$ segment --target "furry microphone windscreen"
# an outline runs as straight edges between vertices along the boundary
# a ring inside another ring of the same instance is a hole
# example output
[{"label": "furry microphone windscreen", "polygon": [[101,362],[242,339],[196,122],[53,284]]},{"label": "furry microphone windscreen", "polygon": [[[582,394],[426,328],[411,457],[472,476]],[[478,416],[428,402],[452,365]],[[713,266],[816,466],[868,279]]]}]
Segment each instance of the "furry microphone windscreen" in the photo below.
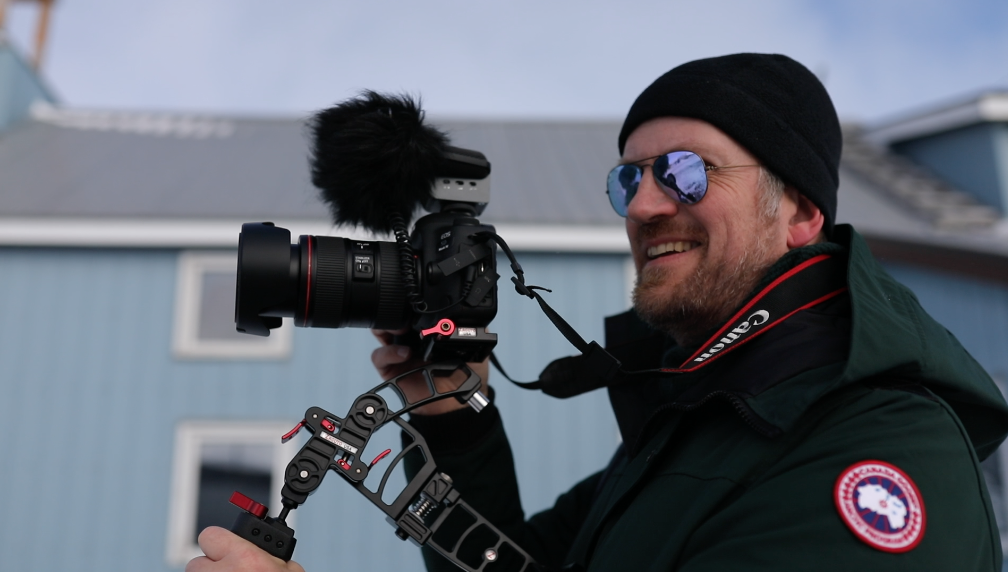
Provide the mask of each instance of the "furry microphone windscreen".
[{"label": "furry microphone windscreen", "polygon": [[424,115],[419,102],[406,95],[387,95],[365,90],[361,95],[317,113],[309,123],[314,141],[310,160],[313,184],[321,190],[321,197],[329,205],[335,222],[359,225],[376,232],[388,232],[392,230],[388,214],[395,211],[408,221],[417,208],[431,198],[431,188],[449,142],[446,134],[435,128],[423,124]]}]

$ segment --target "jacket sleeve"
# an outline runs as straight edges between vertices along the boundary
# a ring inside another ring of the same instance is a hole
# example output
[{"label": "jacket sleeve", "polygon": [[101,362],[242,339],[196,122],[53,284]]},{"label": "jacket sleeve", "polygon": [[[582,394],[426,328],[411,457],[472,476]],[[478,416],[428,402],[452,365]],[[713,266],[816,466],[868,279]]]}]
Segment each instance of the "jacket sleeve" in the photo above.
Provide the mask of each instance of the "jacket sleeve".
[{"label": "jacket sleeve", "polygon": [[[433,417],[413,416],[409,422],[425,437],[438,469],[451,477],[463,500],[544,566],[555,569],[561,564],[591,505],[600,473],[590,476],[559,497],[554,506],[535,515],[526,521],[521,505],[511,449],[498,410],[492,404],[478,414],[468,409]],[[432,572],[458,571],[456,567],[426,545],[422,550],[427,569]],[[406,463],[407,478],[412,478],[419,468]]]},{"label": "jacket sleeve", "polygon": [[[796,429],[807,437],[794,443],[789,450],[756,479],[744,484],[736,496],[694,531],[677,569],[686,572],[725,570],[936,570],[1001,570],[1000,540],[980,466],[961,423],[945,402],[931,394],[917,395],[896,389],[863,389],[852,403]],[[841,476],[858,464],[875,461],[890,463],[913,481],[920,494],[924,527],[919,543],[900,553],[877,548],[853,532],[837,509],[845,497],[835,492]]]}]

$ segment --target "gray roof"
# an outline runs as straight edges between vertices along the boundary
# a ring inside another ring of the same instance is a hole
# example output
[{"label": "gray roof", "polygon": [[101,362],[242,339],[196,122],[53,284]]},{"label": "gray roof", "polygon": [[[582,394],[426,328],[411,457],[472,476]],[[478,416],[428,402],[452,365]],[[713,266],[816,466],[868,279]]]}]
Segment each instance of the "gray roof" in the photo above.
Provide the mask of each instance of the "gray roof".
[{"label": "gray roof", "polygon": [[863,234],[878,238],[918,243],[1008,256],[1008,227],[996,209],[979,203],[969,194],[959,190],[906,159],[891,153],[867,139],[856,126],[845,126],[837,221],[851,223]]},{"label": "gray roof", "polygon": [[[904,157],[895,155],[868,141],[857,127],[848,127],[845,131],[843,155],[843,165],[855,178],[854,185],[866,183],[871,185],[879,199],[889,198],[889,210],[896,206],[900,212],[911,216],[916,223],[946,231],[972,231],[993,226],[1000,219],[1000,215],[996,209],[979,203],[973,196],[955,188]],[[878,217],[878,213],[865,213],[866,216]],[[871,209],[886,208],[881,205],[872,205]],[[898,213],[886,213],[895,217]],[[869,205],[857,205],[863,208]]]},{"label": "gray roof", "polygon": [[[79,110],[36,106],[29,119],[0,134],[0,220],[22,219],[241,220],[327,219],[327,213],[309,180],[304,118],[251,118]],[[619,122],[463,120],[430,118],[430,122],[448,131],[454,144],[483,151],[493,164],[491,203],[482,218],[488,222],[521,224],[537,227],[603,227],[618,234],[622,221],[612,213],[602,189],[605,174],[618,159],[616,144]],[[1008,255],[1008,234],[997,213],[930,175],[867,141],[856,127],[846,126],[837,222],[850,222],[866,235]]]},{"label": "gray roof", "polygon": [[[309,179],[307,137],[302,118],[262,119],[68,110],[37,106],[30,119],[0,134],[0,217],[117,217],[205,219],[324,218],[328,215]],[[482,151],[492,161],[491,202],[484,215],[489,220],[544,224],[614,224],[613,214],[604,196],[604,176],[618,158],[615,142],[618,123],[430,121],[450,133],[454,144]]]}]

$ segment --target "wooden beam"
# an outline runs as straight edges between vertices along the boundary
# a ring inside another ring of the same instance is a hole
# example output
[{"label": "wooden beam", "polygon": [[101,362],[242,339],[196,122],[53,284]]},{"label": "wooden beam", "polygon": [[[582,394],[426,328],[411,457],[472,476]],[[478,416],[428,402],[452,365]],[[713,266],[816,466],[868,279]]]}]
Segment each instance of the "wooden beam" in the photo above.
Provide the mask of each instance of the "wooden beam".
[{"label": "wooden beam", "polygon": [[35,46],[33,57],[33,67],[37,70],[40,68],[48,33],[48,29],[52,4],[54,0],[38,0],[41,8],[36,29]]},{"label": "wooden beam", "polygon": [[926,268],[931,270],[994,282],[1003,285],[1008,285],[1008,254],[981,252],[961,247],[942,246],[877,236],[865,235],[865,239],[874,256],[882,262],[904,263]]}]

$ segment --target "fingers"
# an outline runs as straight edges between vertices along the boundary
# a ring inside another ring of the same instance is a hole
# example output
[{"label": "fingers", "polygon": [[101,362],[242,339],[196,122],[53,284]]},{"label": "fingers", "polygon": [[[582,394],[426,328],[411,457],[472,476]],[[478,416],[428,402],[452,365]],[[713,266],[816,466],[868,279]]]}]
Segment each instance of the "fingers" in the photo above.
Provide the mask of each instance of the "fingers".
[{"label": "fingers", "polygon": [[200,556],[189,561],[185,568],[185,572],[207,572],[211,570],[215,563],[205,556]]},{"label": "fingers", "polygon": [[390,330],[372,329],[371,332],[383,346],[392,344],[394,336],[405,334],[410,331],[407,327],[399,330]]},{"label": "fingers", "polygon": [[208,527],[201,532],[198,538],[199,545],[206,556],[193,559],[186,566],[185,572],[304,572],[303,568],[295,562],[286,562],[267,553],[251,543],[220,527]]},{"label": "fingers", "polygon": [[467,364],[482,380],[482,392],[487,393],[489,385],[489,358],[481,362],[471,362]]},{"label": "fingers", "polygon": [[[394,344],[394,336],[404,333],[408,330],[393,331],[373,329],[372,333],[381,345],[372,352],[371,359],[374,366],[383,380],[389,380],[425,365],[410,347]],[[403,393],[408,403],[413,404],[432,395],[426,379],[421,374],[397,380],[396,384]],[[414,413],[424,415],[435,415],[466,407],[467,405],[454,399],[442,399],[415,408]],[[466,379],[460,370],[447,375],[442,372],[433,376],[433,381],[438,393],[444,393],[455,389]],[[467,364],[482,380],[482,393],[488,394],[488,361],[481,362]]]},{"label": "fingers", "polygon": [[204,556],[193,559],[186,565],[185,572],[305,572],[303,567],[295,561],[284,562],[262,552],[264,556],[255,562],[249,562],[231,563],[224,561],[215,562]]},{"label": "fingers", "polygon": [[391,367],[405,363],[409,360],[411,351],[408,346],[396,345],[384,345],[375,349],[372,353],[371,357],[373,365],[381,372],[383,373]]},{"label": "fingers", "polygon": [[391,344],[395,334],[393,332],[386,330],[382,330],[372,329],[371,332],[380,343],[383,347]]},{"label": "fingers", "polygon": [[203,530],[199,535],[197,540],[200,547],[204,554],[212,561],[218,561],[228,554],[234,551],[237,545],[242,543],[252,545],[248,542],[227,530],[216,526],[210,526]]}]

